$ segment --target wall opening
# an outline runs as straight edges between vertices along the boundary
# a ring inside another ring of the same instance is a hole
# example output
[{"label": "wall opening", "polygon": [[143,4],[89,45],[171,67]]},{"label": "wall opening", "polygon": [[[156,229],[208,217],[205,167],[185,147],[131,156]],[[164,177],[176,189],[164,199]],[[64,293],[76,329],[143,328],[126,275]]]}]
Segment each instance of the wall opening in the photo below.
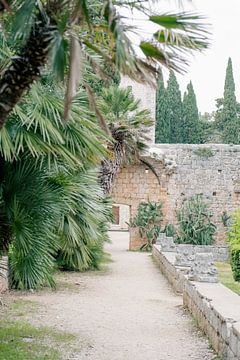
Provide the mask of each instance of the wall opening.
[{"label": "wall opening", "polygon": [[128,231],[129,229],[128,224],[130,220],[130,206],[125,204],[113,204],[113,211],[114,221],[110,226],[110,231]]}]

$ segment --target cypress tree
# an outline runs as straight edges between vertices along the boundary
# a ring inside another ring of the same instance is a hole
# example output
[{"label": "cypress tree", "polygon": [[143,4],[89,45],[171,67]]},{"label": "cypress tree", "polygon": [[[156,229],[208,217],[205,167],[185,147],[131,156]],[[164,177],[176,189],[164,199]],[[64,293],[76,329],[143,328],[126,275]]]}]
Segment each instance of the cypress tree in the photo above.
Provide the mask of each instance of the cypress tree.
[{"label": "cypress tree", "polygon": [[183,112],[182,135],[182,142],[185,143],[191,144],[200,143],[202,142],[202,138],[199,118],[199,114],[197,105],[196,96],[193,87],[192,82],[190,82],[187,87],[187,92],[184,93],[183,104]]},{"label": "cypress tree", "polygon": [[220,131],[222,131],[222,139],[224,143],[228,143],[239,144],[240,142],[239,134],[240,128],[240,120],[238,116],[238,105],[236,100],[235,91],[235,86],[234,79],[233,75],[232,62],[231,58],[229,58],[226,73],[225,83],[224,90],[224,96],[222,100],[223,101],[219,101],[220,107],[217,113],[217,123]]},{"label": "cypress tree", "polygon": [[170,134],[169,143],[182,143],[182,105],[181,92],[175,75],[171,70],[168,82],[166,93],[166,114],[165,119],[169,134]]},{"label": "cypress tree", "polygon": [[156,115],[155,142],[158,143],[169,143],[170,139],[170,129],[165,120],[166,112],[166,91],[162,74],[162,72],[160,72],[158,80],[158,84],[156,94]]}]

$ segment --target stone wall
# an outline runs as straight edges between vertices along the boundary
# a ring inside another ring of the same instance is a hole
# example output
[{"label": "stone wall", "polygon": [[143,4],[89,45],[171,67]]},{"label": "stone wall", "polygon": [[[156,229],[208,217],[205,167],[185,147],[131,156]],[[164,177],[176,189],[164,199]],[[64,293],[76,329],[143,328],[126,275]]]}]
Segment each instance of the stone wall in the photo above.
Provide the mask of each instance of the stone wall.
[{"label": "stone wall", "polygon": [[190,281],[190,267],[176,266],[176,253],[172,252],[162,252],[161,245],[154,245],[153,250],[153,258],[174,289],[178,293],[182,293],[183,297],[183,306],[188,309],[200,327],[208,337],[213,348],[222,359],[229,360],[240,360],[240,297],[218,282],[212,283],[204,282]]},{"label": "stone wall", "polygon": [[[152,201],[163,202],[164,205],[163,210],[166,219],[167,212],[168,200],[166,189],[160,186],[157,179],[152,172],[148,170],[146,171],[147,168],[143,165],[134,165],[130,167],[126,167],[122,168],[117,178],[112,195],[115,203],[121,204],[125,204],[130,206],[130,216],[132,217],[136,214],[138,205],[142,201]],[[138,232],[135,228],[130,231],[130,249],[134,249],[139,247],[142,245],[142,241],[139,237]]]},{"label": "stone wall", "polygon": [[[227,230],[222,221],[222,216],[224,211],[229,215],[240,206],[240,146],[223,145],[219,144],[194,145],[174,144],[154,145],[145,156],[145,160],[152,164],[156,170],[158,178],[142,164],[123,168],[120,172],[115,184],[112,194],[114,202],[130,205],[131,209],[131,216],[134,216],[139,202],[148,200],[155,201],[162,201],[164,205],[165,223],[172,223],[176,224],[176,211],[181,205],[185,199],[197,194],[203,194],[213,214],[213,222],[217,225],[216,242],[220,244],[224,243]],[[131,240],[131,247],[136,248],[141,242],[136,233]]]}]

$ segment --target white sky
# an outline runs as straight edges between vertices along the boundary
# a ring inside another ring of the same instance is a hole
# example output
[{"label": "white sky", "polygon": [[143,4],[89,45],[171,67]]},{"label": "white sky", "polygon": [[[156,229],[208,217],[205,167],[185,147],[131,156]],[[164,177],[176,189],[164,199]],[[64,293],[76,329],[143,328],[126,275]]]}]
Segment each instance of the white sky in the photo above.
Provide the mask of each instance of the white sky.
[{"label": "white sky", "polygon": [[212,44],[210,49],[203,54],[197,54],[193,60],[186,75],[178,77],[182,90],[185,89],[186,85],[191,78],[197,97],[199,110],[202,112],[207,111],[211,111],[215,109],[215,98],[222,97],[224,86],[225,74],[228,58],[231,57],[233,61],[234,76],[236,87],[236,94],[239,101],[240,99],[240,25],[240,0],[194,0],[193,2],[197,10],[204,14],[209,18],[208,22],[212,24]]},{"label": "white sky", "polygon": [[[186,74],[182,75],[177,75],[180,86],[183,94],[187,84],[191,79],[197,96],[199,110],[203,113],[206,111],[210,112],[215,110],[215,99],[223,96],[225,74],[228,57],[232,57],[237,99],[240,101],[240,0],[193,0],[189,2],[183,1],[185,10],[192,10],[204,15],[207,17],[206,23],[211,24],[211,47],[202,54],[197,52],[195,57],[191,59],[191,63]],[[177,10],[177,1],[163,1],[158,1],[158,5],[155,5],[155,10],[160,13],[169,10]],[[146,22],[144,22],[144,29],[145,33],[144,37],[150,37],[150,34],[157,29],[150,26],[146,27]],[[134,14],[133,24],[140,26],[140,22]]]}]

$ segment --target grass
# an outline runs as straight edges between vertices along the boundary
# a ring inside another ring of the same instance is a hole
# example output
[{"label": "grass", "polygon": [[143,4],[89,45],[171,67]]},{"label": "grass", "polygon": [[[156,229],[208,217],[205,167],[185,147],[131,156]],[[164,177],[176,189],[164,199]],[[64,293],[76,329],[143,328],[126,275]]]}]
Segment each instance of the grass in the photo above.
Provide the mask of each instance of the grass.
[{"label": "grass", "polygon": [[224,263],[220,262],[215,264],[218,270],[219,274],[219,279],[221,283],[239,295],[240,295],[240,282],[235,282],[233,276],[231,266],[229,263]]},{"label": "grass", "polygon": [[47,327],[35,327],[27,322],[26,317],[36,312],[40,305],[36,302],[20,298],[13,301],[9,300],[8,306],[0,308],[0,360],[58,360],[62,359],[62,350],[66,349],[71,350],[71,346],[76,340],[76,336],[72,334]]},{"label": "grass", "polygon": [[61,359],[61,355],[58,349],[59,345],[64,342],[68,342],[74,340],[75,336],[71,334],[56,331],[49,328],[42,327],[40,328],[36,328],[27,323],[17,322],[12,322],[0,321],[0,360],[57,360]]},{"label": "grass", "polygon": [[15,300],[10,304],[8,312],[10,316],[12,313],[13,315],[18,317],[27,315],[26,314],[26,313],[30,314],[35,312],[39,306],[40,305],[36,302],[28,300],[22,299],[21,298]]}]

